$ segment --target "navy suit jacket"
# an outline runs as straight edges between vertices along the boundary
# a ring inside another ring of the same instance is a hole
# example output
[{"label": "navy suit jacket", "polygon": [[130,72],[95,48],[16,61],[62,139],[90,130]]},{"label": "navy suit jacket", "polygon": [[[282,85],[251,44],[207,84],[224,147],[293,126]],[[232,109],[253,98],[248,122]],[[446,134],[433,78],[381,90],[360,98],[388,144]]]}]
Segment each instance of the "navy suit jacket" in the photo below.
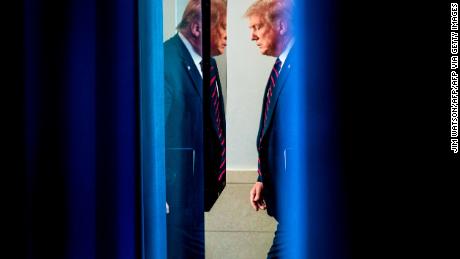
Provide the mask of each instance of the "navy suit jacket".
[{"label": "navy suit jacket", "polygon": [[[293,92],[293,86],[290,78],[295,67],[293,63],[294,48],[292,48],[284,63],[274,89],[270,102],[270,107],[267,116],[267,122],[263,125],[264,111],[262,108],[259,130],[257,138],[257,148],[259,153],[261,174],[257,180],[264,183],[263,196],[267,205],[267,213],[279,220],[279,204],[277,195],[282,183],[283,177],[288,177],[289,156],[296,148],[296,141],[292,138],[291,129],[288,125],[293,125],[291,120],[294,116],[286,116],[292,112],[291,103]],[[264,99],[267,94],[269,81],[264,94]],[[262,136],[262,141],[259,140]]]},{"label": "navy suit jacket", "polygon": [[[220,165],[220,146],[217,134],[217,128],[211,110],[203,116],[203,82],[199,72],[190,54],[178,34],[177,34],[164,43],[165,91],[166,150],[167,201],[178,201],[181,213],[194,217],[203,217],[203,212],[210,209],[225,185],[225,175],[219,185],[217,185],[218,169]],[[222,127],[225,135],[225,115],[220,80],[217,74],[222,122]],[[174,204],[170,204],[171,214],[175,211]],[[215,60],[211,58],[211,62],[217,70]],[[206,149],[207,159],[203,156]]]},{"label": "navy suit jacket", "polygon": [[[220,146],[217,134],[217,128],[211,110],[203,114],[203,87],[203,80],[190,54],[178,34],[164,42],[165,116],[166,171],[166,199],[170,208],[170,212],[167,217],[168,236],[168,258],[204,258],[204,211],[210,209],[225,185],[225,178],[217,185],[218,169],[220,161]],[[218,85],[222,115],[222,126],[225,135],[225,123],[224,108],[220,80],[217,75]],[[212,58],[211,63],[217,68],[215,62]]]}]

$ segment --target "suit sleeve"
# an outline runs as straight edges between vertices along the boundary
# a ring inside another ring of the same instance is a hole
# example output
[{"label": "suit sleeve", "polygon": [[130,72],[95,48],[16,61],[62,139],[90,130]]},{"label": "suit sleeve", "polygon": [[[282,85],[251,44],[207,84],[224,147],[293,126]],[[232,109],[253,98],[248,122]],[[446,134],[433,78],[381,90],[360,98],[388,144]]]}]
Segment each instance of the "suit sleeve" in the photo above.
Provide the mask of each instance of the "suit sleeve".
[{"label": "suit sleeve", "polygon": [[257,182],[262,182],[263,184],[263,178],[260,174],[257,179]]}]

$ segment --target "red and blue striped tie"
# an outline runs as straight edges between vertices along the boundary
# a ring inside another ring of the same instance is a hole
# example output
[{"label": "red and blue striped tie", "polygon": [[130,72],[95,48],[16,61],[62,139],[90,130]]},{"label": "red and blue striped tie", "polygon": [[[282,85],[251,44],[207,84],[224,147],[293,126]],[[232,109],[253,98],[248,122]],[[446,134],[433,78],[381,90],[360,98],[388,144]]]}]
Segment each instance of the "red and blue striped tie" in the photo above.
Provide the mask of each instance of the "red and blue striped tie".
[{"label": "red and blue striped tie", "polygon": [[211,112],[213,113],[215,122],[217,128],[218,138],[220,145],[220,159],[218,171],[219,176],[218,177],[218,181],[222,181],[221,180],[226,171],[226,150],[225,135],[222,128],[222,119],[220,105],[219,95],[216,81],[217,77],[217,69],[211,63],[210,72],[210,84],[211,102]]},{"label": "red and blue striped tie", "polygon": [[258,175],[262,175],[260,163],[261,163],[260,158],[260,152],[262,148],[262,144],[263,134],[268,115],[269,110],[270,106],[270,101],[273,94],[274,89],[276,85],[277,79],[278,79],[282,63],[279,58],[277,58],[270,75],[269,81],[267,85],[268,90],[266,91],[267,93],[265,97],[264,96],[263,109],[263,116],[262,132],[260,135],[258,153],[259,153],[258,164]]}]

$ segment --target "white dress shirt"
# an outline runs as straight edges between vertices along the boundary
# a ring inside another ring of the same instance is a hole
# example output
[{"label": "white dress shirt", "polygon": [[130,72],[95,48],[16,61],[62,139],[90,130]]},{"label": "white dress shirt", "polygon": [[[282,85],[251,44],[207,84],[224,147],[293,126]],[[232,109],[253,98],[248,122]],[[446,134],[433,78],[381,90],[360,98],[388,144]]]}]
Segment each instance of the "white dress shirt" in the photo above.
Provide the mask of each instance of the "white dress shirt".
[{"label": "white dress shirt", "polygon": [[294,39],[291,39],[284,51],[282,52],[278,58],[279,58],[282,63],[281,62],[281,67],[279,72],[281,72],[282,69],[284,65],[286,59],[294,43]]}]

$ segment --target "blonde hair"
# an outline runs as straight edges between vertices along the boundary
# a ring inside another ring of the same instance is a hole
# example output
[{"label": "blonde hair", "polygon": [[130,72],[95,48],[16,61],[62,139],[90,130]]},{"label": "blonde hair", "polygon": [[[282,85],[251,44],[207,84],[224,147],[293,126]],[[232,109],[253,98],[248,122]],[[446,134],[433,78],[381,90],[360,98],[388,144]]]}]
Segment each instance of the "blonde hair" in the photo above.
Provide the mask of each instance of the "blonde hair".
[{"label": "blonde hair", "polygon": [[262,18],[271,25],[273,26],[276,21],[282,19],[286,20],[290,26],[293,26],[293,19],[292,21],[293,14],[294,2],[291,0],[258,0],[249,7],[244,16],[247,18],[254,16],[258,16]]},{"label": "blonde hair", "polygon": [[[179,30],[183,30],[187,28],[190,24],[196,22],[201,23],[202,16],[201,13],[201,0],[190,0],[187,5],[184,11],[181,21],[176,28]],[[211,27],[215,26],[222,18],[226,17],[227,7],[227,0],[211,0]]]}]

